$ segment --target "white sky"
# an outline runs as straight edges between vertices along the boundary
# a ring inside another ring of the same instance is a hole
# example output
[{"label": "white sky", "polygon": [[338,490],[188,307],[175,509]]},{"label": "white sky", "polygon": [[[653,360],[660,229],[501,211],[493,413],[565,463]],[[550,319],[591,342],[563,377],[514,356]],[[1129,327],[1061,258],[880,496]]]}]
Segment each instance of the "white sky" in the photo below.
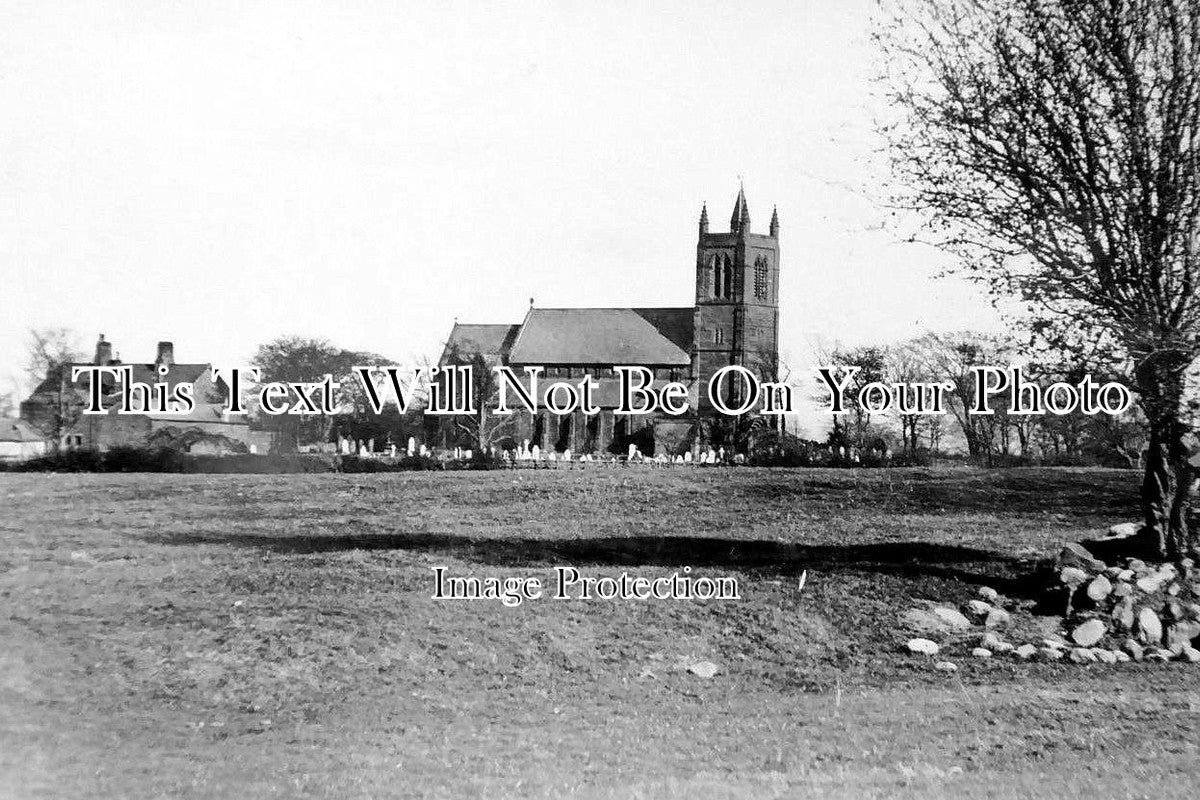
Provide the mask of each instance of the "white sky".
[{"label": "white sky", "polygon": [[696,223],[701,201],[708,201],[714,229],[724,230],[743,175],[755,230],[764,231],[776,203],[782,220],[782,348],[795,367],[808,367],[813,336],[853,343],[901,339],[927,329],[996,328],[997,316],[973,287],[933,276],[947,259],[889,225],[881,143],[874,133],[876,56],[869,37],[873,0],[815,0],[769,3],[314,3],[9,2],[0,8],[0,353],[0,392],[20,373],[28,327],[71,326],[88,350],[102,330],[125,360],[150,360],[158,339],[174,340],[178,359],[242,364],[258,343],[284,333],[311,335],[401,359],[438,351],[456,316],[463,322],[517,322],[533,295],[541,306],[688,305],[692,302]]}]

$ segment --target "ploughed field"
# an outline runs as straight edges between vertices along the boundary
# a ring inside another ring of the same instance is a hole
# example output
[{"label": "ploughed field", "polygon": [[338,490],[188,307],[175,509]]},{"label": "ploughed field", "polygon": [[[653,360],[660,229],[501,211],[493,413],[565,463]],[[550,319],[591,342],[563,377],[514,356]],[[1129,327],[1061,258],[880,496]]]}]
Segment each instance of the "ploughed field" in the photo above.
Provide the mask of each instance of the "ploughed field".
[{"label": "ploughed field", "polygon": [[[851,797],[1193,797],[1200,782],[1200,666],[1181,663],[1070,664],[971,659],[967,641],[942,650],[960,669],[949,674],[905,650],[900,615],[922,598],[961,604],[986,584],[1015,600],[1014,624],[1035,632],[1027,575],[1034,561],[1136,514],[1136,474],[1101,470],[812,470],[593,468],[588,470],[273,476],[0,474],[0,796],[7,797]],[[562,600],[553,598],[555,567],[574,567],[582,578],[712,577],[736,580],[741,600]],[[433,601],[435,566],[447,576],[541,578],[546,594],[511,607],[497,600]]]}]

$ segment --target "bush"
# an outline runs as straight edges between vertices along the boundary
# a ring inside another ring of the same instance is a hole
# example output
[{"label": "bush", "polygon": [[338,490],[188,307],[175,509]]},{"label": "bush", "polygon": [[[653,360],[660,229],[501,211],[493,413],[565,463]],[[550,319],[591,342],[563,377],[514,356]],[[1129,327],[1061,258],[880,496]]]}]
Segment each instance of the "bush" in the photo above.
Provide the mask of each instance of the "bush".
[{"label": "bush", "polygon": [[332,472],[335,467],[333,458],[319,456],[234,454],[230,455],[192,455],[168,448],[117,447],[104,452],[93,450],[70,450],[5,465],[4,470],[15,472],[107,472],[267,474]]},{"label": "bush", "polygon": [[444,468],[442,463],[431,457],[417,455],[400,457],[395,459],[364,458],[356,455],[347,455],[341,457],[337,470],[344,473],[364,474],[409,471],[440,470]]}]

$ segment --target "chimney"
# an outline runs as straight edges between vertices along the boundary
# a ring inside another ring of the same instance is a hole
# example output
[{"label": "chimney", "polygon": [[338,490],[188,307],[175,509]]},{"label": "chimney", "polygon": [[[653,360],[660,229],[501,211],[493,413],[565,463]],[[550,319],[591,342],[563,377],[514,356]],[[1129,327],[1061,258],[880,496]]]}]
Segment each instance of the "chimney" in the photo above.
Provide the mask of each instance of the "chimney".
[{"label": "chimney", "polygon": [[171,367],[175,363],[174,358],[173,343],[169,341],[159,341],[157,347],[157,353],[156,364],[164,364]]},{"label": "chimney", "polygon": [[101,333],[96,344],[95,355],[93,360],[95,364],[105,366],[113,363],[112,346],[111,342],[106,341],[103,333]]}]

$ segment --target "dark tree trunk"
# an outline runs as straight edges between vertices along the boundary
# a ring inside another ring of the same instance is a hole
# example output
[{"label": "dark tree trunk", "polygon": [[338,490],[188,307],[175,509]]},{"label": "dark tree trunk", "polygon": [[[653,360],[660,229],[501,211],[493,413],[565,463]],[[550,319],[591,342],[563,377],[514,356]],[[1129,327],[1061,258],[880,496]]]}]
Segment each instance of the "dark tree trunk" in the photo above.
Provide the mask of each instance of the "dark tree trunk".
[{"label": "dark tree trunk", "polygon": [[1161,557],[1176,560],[1183,557],[1194,543],[1188,524],[1191,499],[1196,483],[1195,473],[1188,461],[1188,453],[1183,441],[1185,426],[1175,419],[1160,419],[1152,423],[1141,495],[1145,525],[1143,532],[1148,541]]}]

